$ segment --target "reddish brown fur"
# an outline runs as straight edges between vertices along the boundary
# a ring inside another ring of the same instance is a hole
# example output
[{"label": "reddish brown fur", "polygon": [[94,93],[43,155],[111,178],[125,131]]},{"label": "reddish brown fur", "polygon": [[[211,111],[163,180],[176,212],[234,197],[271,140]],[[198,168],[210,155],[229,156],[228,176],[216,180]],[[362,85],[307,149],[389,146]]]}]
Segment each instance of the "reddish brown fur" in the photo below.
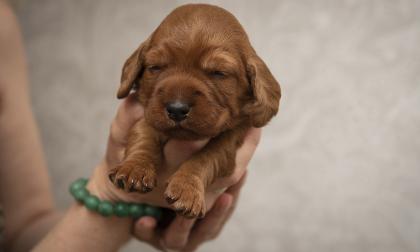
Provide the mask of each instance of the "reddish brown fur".
[{"label": "reddish brown fur", "polygon": [[[124,65],[118,97],[125,98],[132,89],[136,89],[139,101],[145,107],[145,120],[140,121],[133,127],[126,151],[125,160],[109,175],[115,184],[129,191],[148,192],[156,186],[156,171],[162,159],[162,147],[169,138],[193,140],[211,138],[210,142],[201,150],[181,165],[179,169],[169,180],[165,195],[169,203],[182,214],[188,217],[203,216],[205,212],[204,191],[217,177],[226,176],[232,173],[235,163],[236,150],[242,143],[246,131],[251,127],[263,127],[277,113],[280,96],[280,87],[265,64],[255,53],[244,30],[232,14],[219,7],[201,4],[183,5],[170,13],[153,33],[129,58]],[[192,109],[185,120],[177,124],[169,118],[165,110],[166,104],[175,100],[181,100],[191,105]]]}]

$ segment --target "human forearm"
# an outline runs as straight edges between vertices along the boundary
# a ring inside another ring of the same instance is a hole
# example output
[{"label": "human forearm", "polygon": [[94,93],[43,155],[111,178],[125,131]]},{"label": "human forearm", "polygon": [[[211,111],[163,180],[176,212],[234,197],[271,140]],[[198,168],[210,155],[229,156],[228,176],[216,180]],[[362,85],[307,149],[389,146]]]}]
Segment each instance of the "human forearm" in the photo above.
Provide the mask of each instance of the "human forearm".
[{"label": "human forearm", "polygon": [[0,203],[3,207],[5,216],[5,238],[8,246],[14,246],[14,242],[20,239],[20,234],[29,225],[38,221],[40,217],[48,215],[54,210],[50,191],[46,166],[42,151],[40,139],[30,106],[25,57],[18,25],[15,17],[12,11],[5,1],[0,1],[0,131]]},{"label": "human forearm", "polygon": [[67,212],[63,218],[39,244],[35,247],[34,251],[116,251],[125,243],[129,240],[132,226],[132,220],[128,218],[110,217],[104,217],[95,212],[91,212],[83,206],[75,203]]},{"label": "human forearm", "polygon": [[43,215],[39,216],[31,222],[26,225],[24,229],[20,231],[16,237],[14,238],[12,243],[9,243],[8,251],[13,252],[30,251],[39,241],[43,239],[48,232],[62,219],[63,215],[64,214],[54,211]]}]

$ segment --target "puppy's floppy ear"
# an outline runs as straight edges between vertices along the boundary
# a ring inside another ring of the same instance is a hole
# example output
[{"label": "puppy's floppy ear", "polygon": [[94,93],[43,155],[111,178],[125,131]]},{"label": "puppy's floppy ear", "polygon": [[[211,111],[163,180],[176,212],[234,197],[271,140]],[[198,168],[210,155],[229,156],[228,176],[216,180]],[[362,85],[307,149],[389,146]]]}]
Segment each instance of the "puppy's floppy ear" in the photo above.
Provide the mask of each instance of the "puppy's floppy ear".
[{"label": "puppy's floppy ear", "polygon": [[255,54],[247,58],[247,76],[253,97],[253,100],[244,107],[245,113],[250,117],[251,123],[254,127],[261,127],[267,124],[273,116],[278,112],[279,102],[281,96],[281,92],[279,84],[273,76],[264,62]]},{"label": "puppy's floppy ear", "polygon": [[136,51],[127,59],[124,65],[122,70],[121,81],[120,86],[117,93],[117,98],[120,99],[125,98],[130,92],[133,88],[137,79],[143,70],[144,52],[149,43],[149,39],[140,45]]}]

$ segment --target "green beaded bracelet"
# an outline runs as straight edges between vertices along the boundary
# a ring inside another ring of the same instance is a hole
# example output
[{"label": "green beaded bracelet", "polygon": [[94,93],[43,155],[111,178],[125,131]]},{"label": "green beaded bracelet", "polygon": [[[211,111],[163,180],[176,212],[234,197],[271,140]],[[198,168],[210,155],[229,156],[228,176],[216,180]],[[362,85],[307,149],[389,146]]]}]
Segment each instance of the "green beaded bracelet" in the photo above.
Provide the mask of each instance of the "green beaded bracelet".
[{"label": "green beaded bracelet", "polygon": [[69,190],[72,196],[79,202],[85,205],[86,208],[92,211],[98,212],[101,215],[106,217],[114,215],[120,217],[131,217],[136,219],[145,216],[151,216],[159,221],[162,217],[162,210],[158,207],[151,206],[146,204],[132,203],[119,202],[113,203],[109,201],[105,200],[101,200],[96,196],[90,194],[86,187],[88,179],[84,178],[80,178],[75,181],[70,185]]}]

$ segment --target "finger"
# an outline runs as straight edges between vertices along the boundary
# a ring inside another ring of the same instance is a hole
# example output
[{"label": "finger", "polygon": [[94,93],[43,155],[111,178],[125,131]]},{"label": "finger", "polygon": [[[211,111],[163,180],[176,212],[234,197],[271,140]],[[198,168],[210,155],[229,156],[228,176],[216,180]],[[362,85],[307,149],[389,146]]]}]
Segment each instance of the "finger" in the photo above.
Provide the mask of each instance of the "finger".
[{"label": "finger", "polygon": [[196,224],[190,235],[188,244],[186,246],[184,251],[189,252],[194,251],[203,243],[208,240],[216,238],[220,233],[226,222],[232,214],[236,206],[237,202],[239,198],[240,191],[246,180],[247,173],[245,172],[244,176],[240,180],[238,183],[227,189],[225,193],[220,196],[211,210],[207,213],[205,218]]},{"label": "finger", "polygon": [[231,194],[223,193],[217,200],[215,204],[211,210],[206,214],[205,218],[199,221],[196,225],[192,231],[187,244],[183,251],[194,251],[203,243],[208,240],[214,239],[219,234],[230,208],[231,208],[233,202],[233,198]]},{"label": "finger", "polygon": [[222,228],[224,224],[230,217],[234,211],[235,210],[241,189],[244,184],[246,180],[247,175],[247,171],[246,170],[244,174],[242,177],[239,181],[239,182],[232,186],[228,188],[225,192],[227,194],[231,195],[233,199],[232,204],[224,220],[222,225],[219,227]]},{"label": "finger", "polygon": [[143,108],[136,99],[135,94],[132,94],[122,101],[118,109],[115,117],[111,125],[110,133],[107,147],[106,156],[106,160],[109,166],[109,167],[113,167],[120,162],[123,157],[123,153],[128,137],[131,128],[135,123],[143,117]]},{"label": "finger", "polygon": [[228,188],[225,192],[231,195],[232,195],[236,202],[237,199],[239,195],[240,191],[246,180],[247,176],[247,171],[245,171],[241,179],[235,184]]},{"label": "finger", "polygon": [[236,159],[236,166],[241,167],[245,168],[248,164],[252,157],[260,141],[262,130],[261,128],[251,128],[247,133],[245,137],[243,145],[238,149]]},{"label": "finger", "polygon": [[144,216],[146,217],[142,217],[136,221],[134,227],[133,231],[133,235],[138,239],[147,243],[159,250],[163,250],[162,246],[160,244],[160,234],[158,230],[156,230],[157,222],[154,218],[149,216]]},{"label": "finger", "polygon": [[155,228],[157,224],[155,219],[154,218],[149,216],[145,216],[136,221],[134,228],[134,236],[140,240],[149,242],[150,241],[154,239],[155,233]]},{"label": "finger", "polygon": [[253,155],[260,140],[262,131],[261,128],[251,128],[247,133],[244,139],[244,142],[237,152],[235,161],[236,165],[233,174],[225,178],[221,178],[217,180],[210,186],[209,190],[213,191],[214,190],[220,190],[218,189],[229,187],[237,183],[242,178],[247,167]]},{"label": "finger", "polygon": [[131,128],[136,122],[142,118],[144,113],[143,108],[140,104],[137,99],[136,94],[133,93],[125,99],[123,101],[118,108],[117,113],[112,123],[111,128],[111,133],[110,138],[117,144],[124,146],[128,138],[129,132]]},{"label": "finger", "polygon": [[[238,183],[228,188],[217,200],[214,207],[212,208],[216,209],[214,214],[219,221],[217,223],[220,225],[214,225],[215,229],[214,230],[218,231],[215,233],[218,233],[231,214],[234,210],[236,206],[242,186],[243,186],[246,180],[247,172],[245,172],[245,173]],[[217,214],[217,205],[218,203],[220,208],[223,208],[223,203],[225,203],[226,204],[224,206],[228,207],[227,211],[226,211],[224,216],[220,215]],[[228,202],[222,202],[228,195],[231,199],[230,205],[226,203]],[[200,223],[200,224],[205,225],[205,221]],[[211,211],[209,212],[211,215],[209,216],[212,216]],[[219,230],[217,228],[218,226]]]},{"label": "finger", "polygon": [[195,222],[195,219],[187,219],[181,216],[176,216],[175,218],[169,226],[165,231],[163,237],[161,241],[161,246],[166,249],[182,250],[187,243],[188,239],[191,229]]}]

